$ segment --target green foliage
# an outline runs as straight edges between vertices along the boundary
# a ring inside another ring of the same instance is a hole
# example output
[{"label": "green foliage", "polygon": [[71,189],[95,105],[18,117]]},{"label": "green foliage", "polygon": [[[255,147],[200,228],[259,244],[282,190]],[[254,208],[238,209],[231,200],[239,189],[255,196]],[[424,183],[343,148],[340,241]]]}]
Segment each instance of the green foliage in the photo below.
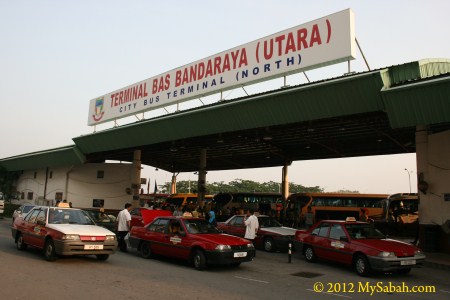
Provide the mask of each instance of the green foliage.
[{"label": "green foliage", "polygon": [[1,167],[0,168],[0,191],[2,192],[5,199],[11,199],[11,198],[15,192],[15,188],[13,185],[20,175],[18,172],[8,172],[5,168]]},{"label": "green foliage", "polygon": [[[207,182],[206,187],[208,194],[216,194],[220,192],[281,192],[281,183],[271,181],[262,183],[257,182],[249,180],[236,179],[228,183],[220,182],[215,182],[211,183]],[[177,181],[177,193],[189,193],[187,192],[196,193],[197,191],[197,181]],[[318,186],[312,187],[307,187],[293,183],[289,183],[289,193],[310,192],[323,192],[323,188]],[[165,186],[167,190],[170,190],[170,182],[166,182]]]}]

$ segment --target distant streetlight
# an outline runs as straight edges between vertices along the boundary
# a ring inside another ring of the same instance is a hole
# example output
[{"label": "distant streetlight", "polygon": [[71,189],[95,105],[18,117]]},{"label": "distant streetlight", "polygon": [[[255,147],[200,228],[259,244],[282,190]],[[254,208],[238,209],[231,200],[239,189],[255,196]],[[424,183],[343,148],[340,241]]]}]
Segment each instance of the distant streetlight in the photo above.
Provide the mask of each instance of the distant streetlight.
[{"label": "distant streetlight", "polygon": [[410,173],[408,169],[406,168],[403,170],[407,171],[409,182],[409,192],[411,195],[411,184]]}]

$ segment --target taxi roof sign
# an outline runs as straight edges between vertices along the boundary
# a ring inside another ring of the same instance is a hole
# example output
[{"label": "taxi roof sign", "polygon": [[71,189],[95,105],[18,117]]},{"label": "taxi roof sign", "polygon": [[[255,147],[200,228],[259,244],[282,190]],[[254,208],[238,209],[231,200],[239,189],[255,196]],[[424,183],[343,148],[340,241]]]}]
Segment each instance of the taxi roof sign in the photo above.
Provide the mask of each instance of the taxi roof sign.
[{"label": "taxi roof sign", "polygon": [[347,217],[345,221],[348,222],[356,222],[356,221],[355,217]]}]

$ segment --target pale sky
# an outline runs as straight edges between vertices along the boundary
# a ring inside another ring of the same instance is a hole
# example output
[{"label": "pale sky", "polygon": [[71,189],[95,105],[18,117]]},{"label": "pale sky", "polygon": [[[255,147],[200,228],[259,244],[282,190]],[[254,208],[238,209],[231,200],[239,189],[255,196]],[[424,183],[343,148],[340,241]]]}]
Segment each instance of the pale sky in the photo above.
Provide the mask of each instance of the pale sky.
[{"label": "pale sky", "polygon": [[[375,69],[427,58],[450,58],[450,21],[448,17],[450,1],[301,1],[234,1],[110,1],[70,1],[54,0],[26,1],[0,0],[0,113],[1,137],[0,158],[74,144],[71,138],[94,132],[92,127],[87,126],[89,102],[93,98],[195,61],[309,21],[349,8],[354,11],[356,36],[371,68]],[[307,186],[320,186],[329,192],[341,189],[356,190],[367,193],[386,193],[409,192],[411,178],[411,191],[416,192],[416,163],[414,154],[295,162],[289,169],[289,181]],[[206,180],[228,182],[237,178],[258,181],[281,181],[281,167],[264,169],[209,172]],[[347,71],[347,63],[306,72],[312,81],[339,76]],[[171,174],[146,166],[141,175],[161,184],[171,179]],[[271,82],[247,87],[247,92],[255,93],[281,87],[282,78]],[[353,71],[367,71],[360,53],[351,65]],[[297,85],[306,82],[303,74],[288,76],[288,84]],[[241,89],[224,93],[228,100],[242,95]],[[196,180],[196,174],[179,174],[178,180]],[[197,99],[180,106],[184,108],[201,105]],[[218,101],[217,94],[202,100],[208,103]],[[158,110],[147,114],[146,118],[167,112]],[[111,128],[113,123],[105,123],[96,130]],[[119,125],[134,121],[132,118],[119,121]],[[175,107],[167,107],[168,112],[173,112]]]}]

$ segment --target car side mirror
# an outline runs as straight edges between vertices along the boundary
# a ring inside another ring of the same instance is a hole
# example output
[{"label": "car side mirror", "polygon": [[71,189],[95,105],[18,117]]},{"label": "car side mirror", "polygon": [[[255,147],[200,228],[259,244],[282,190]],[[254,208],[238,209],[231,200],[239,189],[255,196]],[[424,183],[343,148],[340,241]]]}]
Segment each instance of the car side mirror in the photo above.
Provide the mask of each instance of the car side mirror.
[{"label": "car side mirror", "polygon": [[43,226],[47,225],[46,224],[44,220],[37,220],[37,225]]},{"label": "car side mirror", "polygon": [[186,232],[182,231],[184,232],[179,232],[179,234],[181,237],[185,237],[186,236]]},{"label": "car side mirror", "polygon": [[340,241],[349,242],[349,240],[347,236],[340,236]]}]

